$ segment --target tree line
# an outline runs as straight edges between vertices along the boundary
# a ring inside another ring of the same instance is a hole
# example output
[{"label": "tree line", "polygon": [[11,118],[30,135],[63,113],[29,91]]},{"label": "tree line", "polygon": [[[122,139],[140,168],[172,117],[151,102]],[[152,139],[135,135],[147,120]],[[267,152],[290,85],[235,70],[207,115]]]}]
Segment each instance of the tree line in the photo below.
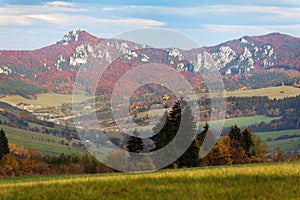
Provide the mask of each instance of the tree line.
[{"label": "tree line", "polygon": [[14,144],[10,144],[3,129],[0,129],[0,177],[9,177],[29,175],[38,175],[61,174],[72,174],[95,173],[104,173],[113,172],[113,170],[99,162],[95,157],[89,154],[75,155],[59,154],[61,155],[43,155],[39,152],[31,148],[25,149]]},{"label": "tree line", "polygon": [[234,90],[239,89],[245,87],[245,88],[254,89],[270,87],[280,85],[282,82],[282,80],[288,80],[291,78],[287,75],[283,73],[271,72],[266,72],[262,73],[244,74],[238,74],[226,76],[223,77],[224,84],[226,89],[229,90]]},{"label": "tree line", "polygon": [[[254,163],[270,161],[282,161],[287,159],[282,151],[278,150],[279,151],[270,158],[267,158],[267,153],[266,146],[252,130],[248,128],[242,130],[236,126],[232,126],[228,134],[217,141],[207,122],[201,132],[196,131],[196,124],[194,121],[190,107],[186,102],[181,99],[175,103],[170,112],[166,112],[159,123],[153,128],[153,132],[158,133],[149,138],[153,143],[151,147],[142,138],[138,137],[139,133],[136,129],[133,135],[129,137],[125,146],[128,152],[141,153],[149,151],[155,151],[164,147],[169,144],[173,140],[181,125],[182,126],[186,136],[191,138],[192,142],[185,152],[175,161],[164,168],[176,168],[223,165]],[[4,130],[0,130],[0,176],[11,176],[34,175],[54,174],[73,173],[71,174],[88,173],[98,173],[115,172],[115,170],[111,169],[98,161],[95,157],[87,154],[81,155],[70,155],[62,154],[57,156],[53,155],[42,155],[38,152],[30,148],[26,149],[13,144],[9,144],[5,134]],[[204,158],[199,158],[199,151],[204,148],[203,143],[205,138],[209,138],[214,142],[211,150]],[[181,145],[179,140],[172,145]],[[300,159],[298,157],[291,159]]]},{"label": "tree line", "polygon": [[[193,142],[191,144],[183,154],[178,159],[165,168],[182,167],[193,167],[215,165],[217,165],[251,163],[262,162],[266,161],[266,154],[267,152],[265,143],[261,141],[257,135],[250,129],[241,130],[236,126],[232,126],[229,135],[221,138],[218,142],[209,127],[208,123],[204,126],[204,130],[200,133],[196,131],[196,124],[193,119],[192,112],[187,103],[181,99],[182,100],[176,102],[169,113],[165,113],[160,122],[153,128],[153,132],[158,134],[156,134],[150,138],[153,142],[154,145],[150,151],[156,151],[168,145],[173,139],[179,130],[179,126],[183,127],[186,137],[191,137]],[[138,133],[135,129],[135,134],[128,139],[127,144],[127,151],[132,152],[139,153],[144,151],[146,145],[141,138],[137,137]],[[211,151],[203,158],[199,159],[199,152],[206,137],[211,139],[207,141],[215,142]],[[179,143],[174,145],[180,145],[180,140]],[[184,122],[180,120],[184,118]]]}]

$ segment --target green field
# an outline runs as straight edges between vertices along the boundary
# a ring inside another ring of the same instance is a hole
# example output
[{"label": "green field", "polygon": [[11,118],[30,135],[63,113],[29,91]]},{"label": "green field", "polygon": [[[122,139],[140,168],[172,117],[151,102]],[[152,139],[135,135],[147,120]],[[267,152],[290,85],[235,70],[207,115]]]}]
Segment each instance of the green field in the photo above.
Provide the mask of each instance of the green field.
[{"label": "green field", "polygon": [[282,99],[285,97],[294,97],[298,95],[300,95],[300,88],[298,88],[291,86],[279,86],[277,87],[272,87],[256,89],[248,90],[244,90],[228,91],[226,92],[226,96],[228,97],[233,96],[238,97],[242,97],[261,96],[267,96],[271,99],[277,98],[278,99]]},{"label": "green field", "polygon": [[145,173],[135,173],[131,174],[125,173],[97,175],[74,175],[31,177],[4,179],[0,180],[0,199],[7,199],[104,199],[108,200],[123,199],[176,199],[180,200],[191,199],[223,199],[221,200],[231,199],[300,199],[300,162],[293,163],[281,163],[229,166],[171,170],[162,170],[157,172]]},{"label": "green field", "polygon": [[5,121],[9,122],[9,119],[6,117],[0,114],[0,119],[3,123]]},{"label": "green field", "polygon": [[[62,140],[66,141],[66,139],[64,138],[50,135],[32,132],[19,129],[2,125],[0,125],[0,128],[3,128],[9,141],[9,143],[13,143],[19,145],[17,146],[22,146],[27,149],[29,145],[31,147],[35,150],[39,151],[43,154],[62,154],[60,153],[69,154],[81,154],[85,152],[86,151],[73,147],[72,148],[72,143],[76,142],[80,142],[78,141],[72,140],[74,141],[69,142],[69,146],[63,145],[58,143]],[[52,140],[50,141],[52,142],[45,141],[48,139]]]},{"label": "green field", "polygon": [[282,117],[269,117],[262,115],[258,115],[260,116],[254,116],[244,117],[236,118],[226,119],[225,122],[224,127],[231,127],[233,125],[237,125],[239,127],[248,127],[250,125],[259,124],[261,122],[269,123],[270,122],[273,120],[279,119]]},{"label": "green field", "polygon": [[[10,95],[6,97],[2,98],[0,98],[0,101],[6,102],[12,105],[16,105],[20,103],[24,103],[29,104],[34,106],[47,107],[55,107],[60,106],[64,103],[72,103],[72,94],[64,94],[48,93],[46,94],[39,94],[38,93],[36,101],[35,99],[27,99],[23,97],[16,95]],[[84,95],[79,94],[73,96],[78,99],[77,102],[85,101],[91,98],[91,97]]]},{"label": "green field", "polygon": [[[286,139],[278,140],[274,140],[278,137],[284,135],[289,135],[289,136],[297,134],[300,135],[300,130],[296,130],[295,129],[291,130],[285,130],[275,131],[263,132],[259,132],[255,133],[261,138],[261,140],[266,142],[268,150],[271,152],[275,152],[278,147],[282,150],[294,150],[300,153],[300,137]],[[224,125],[225,128],[231,127],[232,125],[236,125],[241,128],[258,123],[262,122],[268,123],[273,120],[282,118],[280,117],[276,117],[256,116],[252,116],[250,117],[244,117],[238,118],[226,119]],[[199,125],[199,130],[203,130],[203,125],[204,127],[205,122],[204,122]],[[272,139],[271,141],[267,141],[268,137]]]},{"label": "green field", "polygon": [[[279,131],[261,132],[259,132],[257,133],[263,141],[266,141],[267,146],[270,151],[276,151],[276,147],[280,147],[281,150],[298,150],[299,152],[300,146],[300,137],[286,139],[280,140],[274,140],[275,139],[280,136],[285,135],[293,135],[297,134],[300,135],[300,130],[283,130]],[[267,139],[269,136],[272,140],[273,141],[267,141]]]},{"label": "green field", "polygon": [[[226,119],[224,125],[225,128],[232,127],[230,126],[236,125],[241,128],[243,127],[247,127],[251,125],[258,124],[261,122],[269,123],[270,122],[273,120],[279,119],[282,117],[268,117],[263,115],[259,115],[257,116],[252,116],[246,117],[234,118]],[[198,129],[202,130],[206,122],[202,122],[198,127]]]},{"label": "green field", "polygon": [[299,134],[300,136],[300,130],[296,129],[292,129],[294,130],[283,130],[277,131],[261,132],[257,132],[257,133],[260,137],[262,140],[266,141],[268,137],[271,137],[272,139],[273,140],[278,137],[284,135],[290,135]]}]

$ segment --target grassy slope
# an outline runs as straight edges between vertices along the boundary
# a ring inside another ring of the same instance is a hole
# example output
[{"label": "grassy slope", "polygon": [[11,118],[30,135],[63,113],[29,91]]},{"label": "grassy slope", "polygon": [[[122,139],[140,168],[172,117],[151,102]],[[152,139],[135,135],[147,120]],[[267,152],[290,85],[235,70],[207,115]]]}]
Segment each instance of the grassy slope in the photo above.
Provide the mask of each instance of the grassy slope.
[{"label": "grassy slope", "polygon": [[[31,100],[18,96],[10,96],[0,99],[1,101],[5,101],[14,105],[21,102],[31,104],[35,106],[40,106],[44,107],[51,106],[59,106],[63,103],[70,103],[73,95],[57,94],[37,94],[37,100]],[[268,96],[271,98],[282,98],[286,96],[294,96],[300,94],[300,89],[289,86],[280,86],[278,87],[272,87],[253,90],[227,92],[226,96]],[[13,135],[9,137],[11,141],[20,145],[27,146],[29,145],[39,150],[44,153],[59,153],[63,152],[68,153],[76,153],[79,151],[77,149],[73,149],[67,148],[63,145],[55,146],[35,141],[28,140],[23,138],[23,135],[19,135],[13,136]],[[224,126],[229,127],[235,124],[241,127],[246,127],[253,124],[263,122],[267,123],[274,119],[279,119],[262,116],[252,116],[250,117],[246,117],[227,119]],[[267,143],[270,150],[274,150],[279,146],[284,150],[295,149],[299,149],[298,145],[300,142],[300,140],[297,138],[293,140],[290,139],[277,141],[272,141]],[[286,133],[274,131],[263,134],[264,135],[268,135],[274,138]],[[91,98],[84,95],[77,95],[82,101]],[[57,142],[61,140],[61,138],[54,138]],[[2,116],[0,116],[1,121],[6,119]],[[200,128],[203,127],[204,123],[198,127]],[[279,92],[284,91],[284,94]]]},{"label": "grassy slope", "polygon": [[[7,97],[1,98],[0,99],[2,101],[15,105],[22,102],[24,103],[31,104],[35,106],[49,107],[54,106],[59,106],[63,104],[64,103],[71,103],[72,98],[72,94],[61,94],[51,93],[49,94],[38,94],[37,96],[37,100],[31,99],[27,99],[23,97],[16,95],[8,95]],[[280,86],[276,87],[271,87],[258,89],[248,90],[227,91],[225,96],[235,96],[239,97],[244,96],[267,96],[270,98],[279,98],[290,97],[298,95],[300,95],[300,88],[296,88],[292,86]],[[76,94],[75,97],[78,98],[78,101],[84,101],[90,99],[91,97],[82,94]],[[283,90],[283,93],[279,93],[282,92]]]},{"label": "grassy slope", "polygon": [[233,125],[237,125],[239,127],[248,127],[250,125],[259,124],[261,122],[269,123],[270,122],[273,120],[282,118],[280,117],[268,117],[261,115],[257,116],[244,117],[236,118],[226,119],[224,126],[227,127],[231,127]]},{"label": "grassy slope", "polygon": [[[293,130],[269,131],[270,132],[257,132],[257,133],[262,140],[266,142],[268,148],[271,152],[275,152],[277,147],[280,147],[281,150],[296,150],[300,153],[300,137],[281,140],[273,140],[276,138],[283,135],[293,135],[296,133],[300,135],[300,130],[295,129]],[[280,119],[280,117],[270,118],[272,117],[258,116],[253,116],[249,117],[246,117],[227,119],[224,124],[224,127],[229,127],[233,125],[238,125],[238,127],[247,127],[254,124],[259,123],[263,121],[266,123],[270,122],[272,120],[276,119]],[[198,127],[201,130],[203,130],[204,123],[200,123],[202,124]],[[267,141],[268,136],[272,138],[272,141]]]},{"label": "grassy slope", "polygon": [[275,131],[263,132],[259,132],[257,133],[260,137],[262,140],[266,141],[268,137],[271,137],[272,139],[273,140],[278,137],[284,135],[290,135],[299,134],[300,136],[300,130],[294,129],[296,130],[285,130]]},{"label": "grassy slope", "polygon": [[[6,126],[2,125],[0,125],[0,129],[2,127],[5,132],[10,143],[14,143],[20,146],[22,146],[26,148],[29,146],[36,150],[40,151],[43,154],[59,154],[63,153],[68,154],[72,154],[72,153],[76,154],[85,152],[86,151],[75,148],[71,148],[73,147],[71,146],[73,142],[79,142],[77,141],[73,141],[69,142],[70,146],[68,147],[64,145],[58,144],[59,141],[64,140],[66,141],[65,138],[49,135],[38,133],[23,130]],[[53,142],[47,142],[44,140],[49,139],[55,141]]]},{"label": "grassy slope", "polygon": [[283,135],[294,135],[295,133],[300,134],[300,130],[296,130],[285,130],[277,131],[263,132],[259,132],[257,133],[263,141],[266,141],[268,137],[272,137],[272,141],[267,141],[266,143],[270,151],[276,151],[276,147],[280,147],[281,150],[298,150],[300,153],[299,149],[300,141],[300,137],[287,139],[281,140],[273,140],[276,138]]},{"label": "grassy slope", "polygon": [[[293,97],[299,95],[300,95],[300,88],[296,88],[292,86],[279,86],[277,87],[271,87],[258,89],[248,90],[247,90],[227,91],[226,94],[227,97],[232,96],[240,97],[259,96],[267,96],[271,99],[276,98],[281,99],[285,97]],[[283,93],[279,93],[282,92],[283,90]]]},{"label": "grassy slope", "polygon": [[[58,94],[53,93],[49,94],[38,94],[36,100],[32,99],[27,99],[23,97],[16,95],[10,95],[6,97],[2,98],[0,98],[0,101],[6,102],[12,105],[15,105],[22,102],[23,103],[31,104],[35,106],[47,107],[51,107],[60,106],[64,103],[72,103],[72,94]],[[75,98],[78,98],[78,101],[84,101],[89,99],[92,98],[85,95],[83,95],[77,94],[79,95],[74,95]]]},{"label": "grassy slope", "polygon": [[2,122],[7,121],[8,123],[9,119],[8,118],[0,114],[0,119]]},{"label": "grassy slope", "polygon": [[[271,121],[276,119],[280,119],[282,117],[268,117],[263,115],[259,115],[257,116],[252,116],[246,117],[234,118],[226,119],[224,125],[224,127],[231,127],[232,125],[236,125],[241,128],[243,127],[247,127],[250,125],[258,124],[261,122],[269,123]],[[205,122],[202,122],[198,127],[199,130],[203,129]]]},{"label": "grassy slope", "polygon": [[12,179],[4,179],[0,180],[0,199],[109,199],[178,199],[182,200],[187,199],[287,199],[296,199],[300,197],[300,162],[292,163],[263,164],[202,168],[160,171],[156,172],[131,174],[125,173],[106,175],[90,175],[35,177],[28,177]]}]

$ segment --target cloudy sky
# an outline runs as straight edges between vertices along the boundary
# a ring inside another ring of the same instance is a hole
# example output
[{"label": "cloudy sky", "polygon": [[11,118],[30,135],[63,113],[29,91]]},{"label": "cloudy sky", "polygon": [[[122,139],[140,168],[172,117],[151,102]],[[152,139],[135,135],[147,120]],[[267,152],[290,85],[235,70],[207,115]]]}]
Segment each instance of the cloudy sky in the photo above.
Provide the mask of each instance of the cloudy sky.
[{"label": "cloudy sky", "polygon": [[33,49],[42,47],[57,42],[68,31],[81,28],[99,37],[113,37],[122,32],[145,27],[157,27],[173,29],[182,33],[192,38],[201,46],[213,45],[218,43],[248,35],[257,35],[266,34],[272,32],[280,32],[300,37],[300,0],[266,0],[262,1],[258,0],[245,1],[229,0],[191,0],[187,1],[179,0],[108,0],[72,0],[62,1],[20,0],[0,0],[0,49]]}]

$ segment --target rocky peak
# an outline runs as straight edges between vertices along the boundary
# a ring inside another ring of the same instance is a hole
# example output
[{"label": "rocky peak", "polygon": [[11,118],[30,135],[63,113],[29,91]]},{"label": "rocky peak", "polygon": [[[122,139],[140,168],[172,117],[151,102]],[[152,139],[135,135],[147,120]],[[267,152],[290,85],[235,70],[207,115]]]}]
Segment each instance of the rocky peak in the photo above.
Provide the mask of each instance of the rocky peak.
[{"label": "rocky peak", "polygon": [[58,45],[66,45],[70,44],[75,41],[78,41],[79,39],[80,33],[84,31],[82,29],[76,30],[75,28],[75,30],[67,32],[60,41],[57,42]]},{"label": "rocky peak", "polygon": [[55,44],[60,45],[68,45],[78,41],[85,42],[89,42],[96,43],[102,41],[102,39],[100,39],[81,29],[75,29],[75,30],[67,32],[63,37],[63,38]]}]

